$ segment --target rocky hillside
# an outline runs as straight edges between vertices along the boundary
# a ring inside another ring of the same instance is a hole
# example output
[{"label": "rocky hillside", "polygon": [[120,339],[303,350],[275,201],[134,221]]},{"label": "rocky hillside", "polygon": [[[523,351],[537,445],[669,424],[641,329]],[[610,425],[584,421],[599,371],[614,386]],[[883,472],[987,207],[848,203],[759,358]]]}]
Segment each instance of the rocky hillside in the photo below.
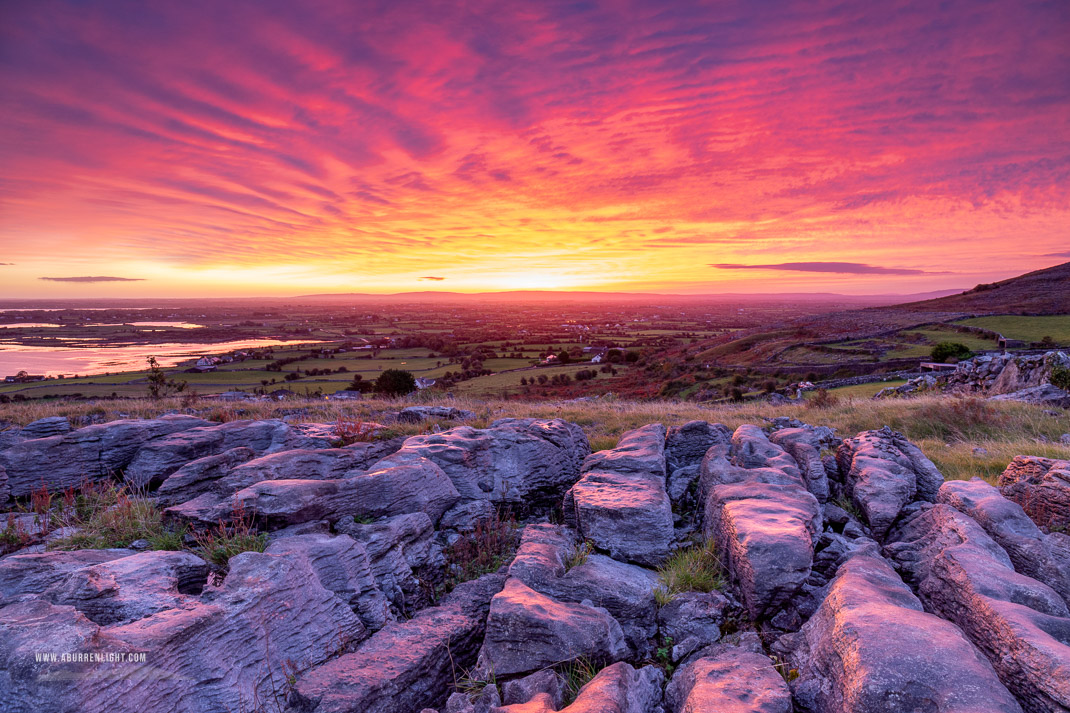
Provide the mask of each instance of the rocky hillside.
[{"label": "rocky hillside", "polygon": [[481,428],[460,426],[438,433],[375,441],[362,432],[340,448],[327,427],[270,420],[214,423],[179,415],[97,424],[71,431],[61,418],[34,423],[0,440],[0,503],[8,502],[0,561],[0,711],[259,711],[381,713],[613,713],[970,711],[1066,711],[1070,700],[1070,462],[1033,457],[1015,458],[994,487],[983,481],[947,481],[914,444],[886,427],[841,439],[833,430],[786,419],[734,429],[701,420],[670,428],[654,423],[629,432],[611,449],[594,452],[580,427],[560,419],[505,418]]}]

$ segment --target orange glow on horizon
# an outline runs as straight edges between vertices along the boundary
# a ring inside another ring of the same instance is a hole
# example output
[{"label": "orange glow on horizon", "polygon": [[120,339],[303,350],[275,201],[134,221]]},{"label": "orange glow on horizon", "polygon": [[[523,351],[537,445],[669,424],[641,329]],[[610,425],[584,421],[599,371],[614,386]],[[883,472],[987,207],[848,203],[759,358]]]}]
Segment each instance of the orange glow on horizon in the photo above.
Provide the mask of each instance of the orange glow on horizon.
[{"label": "orange glow on horizon", "polygon": [[[525,289],[676,292],[919,292],[1000,279],[1070,259],[1070,105],[1066,15],[1046,6],[902,3],[887,7],[780,2],[763,9],[647,3],[534,6],[508,3],[390,4],[376,9],[328,0],[311,9],[280,2],[170,5],[133,12],[59,0],[8,8],[0,28],[0,84],[7,108],[0,118],[0,263],[0,297],[290,295],[325,292],[482,291]],[[43,281],[41,277],[122,277],[130,281]]]}]

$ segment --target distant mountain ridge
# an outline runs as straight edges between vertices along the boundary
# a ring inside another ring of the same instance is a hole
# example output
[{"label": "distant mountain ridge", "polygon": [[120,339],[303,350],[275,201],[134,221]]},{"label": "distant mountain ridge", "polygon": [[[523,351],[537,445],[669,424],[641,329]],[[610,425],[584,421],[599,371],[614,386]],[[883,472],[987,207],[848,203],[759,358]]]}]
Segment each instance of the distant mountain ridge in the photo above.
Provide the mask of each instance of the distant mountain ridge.
[{"label": "distant mountain ridge", "polygon": [[958,294],[896,305],[904,309],[921,312],[958,312],[1004,314],[1070,314],[1070,262],[996,282],[981,284],[970,290]]},{"label": "distant mountain ridge", "polygon": [[925,299],[956,294],[962,291],[955,289],[905,295],[884,294],[868,295],[849,295],[833,293],[735,293],[679,294],[544,290],[523,290],[467,293],[444,291],[417,291],[385,294],[369,293],[329,293],[294,296],[291,300],[344,301],[373,302],[407,300],[415,301],[456,302],[491,301],[499,303],[528,302],[570,302],[579,300],[607,302],[629,302],[659,300],[673,302],[715,301],[720,302],[763,302],[796,301],[849,303],[859,305],[890,305],[899,303],[905,299]]}]

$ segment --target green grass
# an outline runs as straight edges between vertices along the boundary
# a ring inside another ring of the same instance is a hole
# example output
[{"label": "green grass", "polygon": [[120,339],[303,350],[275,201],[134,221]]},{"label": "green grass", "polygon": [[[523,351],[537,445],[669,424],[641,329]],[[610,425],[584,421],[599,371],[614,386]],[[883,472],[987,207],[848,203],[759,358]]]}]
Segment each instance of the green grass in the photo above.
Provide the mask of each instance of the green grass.
[{"label": "green grass", "polygon": [[723,569],[713,541],[707,541],[676,552],[658,570],[660,585],[655,595],[660,606],[666,604],[679,594],[690,591],[707,592],[722,589],[725,585]]},{"label": "green grass", "polygon": [[70,491],[54,499],[54,507],[51,514],[54,527],[77,527],[81,531],[50,543],[50,549],[64,550],[122,548],[137,540],[144,539],[165,549],[174,549],[176,538],[181,547],[181,535],[163,523],[161,513],[151,500],[131,494],[123,487],[111,482],[100,485],[87,484],[77,493]]},{"label": "green grass", "polygon": [[599,672],[601,668],[597,663],[587,656],[581,656],[564,663],[557,667],[558,672],[564,680],[564,705],[567,706],[575,701],[581,689],[591,681]]},{"label": "green grass", "polygon": [[[578,371],[586,369],[598,369],[603,365],[585,362],[560,366],[550,366],[503,373],[499,373],[459,382],[449,390],[456,394],[471,396],[498,396],[504,391],[515,391],[522,388],[520,382],[521,378],[528,380],[544,375],[549,379],[559,374],[567,374],[572,376]],[[594,381],[612,379],[612,375],[599,373]],[[622,374],[626,368],[622,365],[614,365]],[[540,387],[535,386],[536,394]]]},{"label": "green grass", "polygon": [[[899,386],[906,383],[906,379],[898,379],[871,383],[847,386],[830,389],[829,392],[838,397],[870,398],[884,388]],[[818,393],[815,391],[804,392],[804,397],[809,397],[813,394]]]},{"label": "green grass", "polygon": [[589,556],[594,550],[592,544],[588,541],[584,541],[576,546],[576,547],[570,555],[565,566],[567,570],[583,565],[587,561]]},{"label": "green grass", "polygon": [[981,327],[995,331],[1007,338],[1023,340],[1030,342],[1039,342],[1046,336],[1050,336],[1059,345],[1070,345],[1070,315],[1028,316],[1006,315],[1002,316],[981,317],[962,320],[957,324]]}]

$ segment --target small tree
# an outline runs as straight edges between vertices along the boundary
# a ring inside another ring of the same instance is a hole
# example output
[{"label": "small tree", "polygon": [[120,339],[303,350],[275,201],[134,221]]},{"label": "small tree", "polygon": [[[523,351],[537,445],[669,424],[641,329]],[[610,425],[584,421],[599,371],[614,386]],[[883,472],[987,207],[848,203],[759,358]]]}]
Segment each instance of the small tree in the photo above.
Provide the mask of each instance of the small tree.
[{"label": "small tree", "polygon": [[628,351],[625,355],[624,360],[628,363],[634,363],[638,362],[639,358],[638,352]]},{"label": "small tree", "polygon": [[149,367],[149,373],[147,377],[148,385],[148,392],[151,399],[159,399],[169,395],[185,391],[188,385],[186,381],[178,381],[168,379],[165,372],[161,369],[155,357],[150,355],[147,359]]},{"label": "small tree", "polygon": [[381,373],[375,383],[375,392],[394,397],[404,395],[410,393],[416,389],[415,378],[412,373],[403,370],[389,369]]},{"label": "small tree", "polygon": [[562,364],[566,364],[571,362],[571,357],[568,352],[569,351],[562,349],[558,354],[558,361]]},{"label": "small tree", "polygon": [[946,363],[952,359],[957,361],[971,357],[972,353],[966,345],[956,342],[942,342],[933,347],[931,354],[932,360],[937,363]]},{"label": "small tree", "polygon": [[346,388],[351,391],[357,391],[363,393],[371,392],[376,385],[372,382],[364,380],[361,374],[355,374],[351,383]]}]

